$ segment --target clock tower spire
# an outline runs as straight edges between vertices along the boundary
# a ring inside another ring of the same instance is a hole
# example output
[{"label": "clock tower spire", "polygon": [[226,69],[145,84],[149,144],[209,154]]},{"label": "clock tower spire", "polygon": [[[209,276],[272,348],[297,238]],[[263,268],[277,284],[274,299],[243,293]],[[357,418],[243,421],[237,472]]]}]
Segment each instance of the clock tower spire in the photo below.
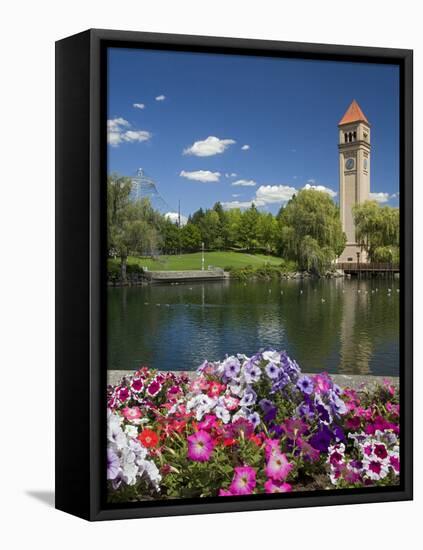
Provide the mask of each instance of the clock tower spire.
[{"label": "clock tower spire", "polygon": [[342,228],[347,238],[346,246],[338,261],[343,262],[366,262],[367,258],[364,251],[362,251],[357,240],[353,212],[353,207],[368,200],[370,195],[370,155],[371,151],[370,138],[370,124],[357,102],[353,100],[338,125],[339,131],[339,189],[340,213]]}]

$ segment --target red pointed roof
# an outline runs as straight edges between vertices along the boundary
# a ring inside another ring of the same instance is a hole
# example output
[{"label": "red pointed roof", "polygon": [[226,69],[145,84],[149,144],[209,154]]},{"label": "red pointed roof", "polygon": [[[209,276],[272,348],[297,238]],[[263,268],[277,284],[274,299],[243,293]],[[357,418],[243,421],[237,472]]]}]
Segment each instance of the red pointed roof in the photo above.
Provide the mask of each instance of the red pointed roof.
[{"label": "red pointed roof", "polygon": [[339,123],[339,126],[351,123],[358,122],[364,122],[369,124],[368,120],[362,111],[356,100],[353,100],[342,118]]}]

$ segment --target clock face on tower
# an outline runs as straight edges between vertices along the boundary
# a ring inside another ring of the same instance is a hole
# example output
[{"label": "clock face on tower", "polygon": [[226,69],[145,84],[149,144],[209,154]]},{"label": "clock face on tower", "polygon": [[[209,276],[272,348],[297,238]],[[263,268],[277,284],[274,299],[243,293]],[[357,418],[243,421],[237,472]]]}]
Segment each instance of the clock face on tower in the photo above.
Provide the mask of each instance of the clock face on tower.
[{"label": "clock face on tower", "polygon": [[352,170],[354,167],[354,159],[352,158],[348,158],[345,163],[345,168],[348,170]]}]

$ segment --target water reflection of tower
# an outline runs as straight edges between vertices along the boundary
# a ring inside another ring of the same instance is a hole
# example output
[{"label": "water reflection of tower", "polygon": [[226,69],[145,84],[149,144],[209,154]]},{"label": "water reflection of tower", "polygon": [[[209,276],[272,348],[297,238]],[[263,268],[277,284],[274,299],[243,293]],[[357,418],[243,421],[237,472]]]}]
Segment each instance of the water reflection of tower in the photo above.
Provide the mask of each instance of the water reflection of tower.
[{"label": "water reflection of tower", "polygon": [[367,295],[368,282],[356,280],[356,284],[348,285],[343,294],[342,309],[342,317],[340,328],[339,372],[346,374],[370,374],[370,368],[369,364],[372,354],[372,343],[366,331],[362,330],[361,322],[365,316],[365,310],[368,305],[368,293]]}]

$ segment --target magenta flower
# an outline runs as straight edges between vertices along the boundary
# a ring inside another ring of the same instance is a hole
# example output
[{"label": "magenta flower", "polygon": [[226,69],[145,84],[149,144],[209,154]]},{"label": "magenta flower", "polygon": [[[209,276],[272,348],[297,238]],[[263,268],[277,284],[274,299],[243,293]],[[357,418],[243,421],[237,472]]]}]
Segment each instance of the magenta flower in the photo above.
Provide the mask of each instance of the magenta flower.
[{"label": "magenta flower", "polygon": [[272,452],[269,456],[265,470],[267,477],[271,478],[278,481],[283,481],[287,478],[293,467],[288,461],[285,454],[276,452]]},{"label": "magenta flower", "polygon": [[280,443],[278,439],[266,439],[265,442],[265,454],[267,459],[269,459],[272,455],[281,453],[280,452]]},{"label": "magenta flower", "polygon": [[322,373],[316,375],[312,377],[315,384],[315,392],[318,393],[324,393],[328,392],[331,387],[331,380],[328,374],[326,373]]},{"label": "magenta flower", "polygon": [[292,491],[292,487],[290,484],[286,483],[278,483],[270,479],[265,482],[264,486],[266,494],[267,493],[283,493],[290,492]]},{"label": "magenta flower", "polygon": [[159,381],[156,379],[155,379],[148,385],[147,389],[147,393],[151,396],[153,397],[157,395],[160,391],[162,387],[160,381]]},{"label": "magenta flower", "polygon": [[400,467],[399,454],[394,452],[392,453],[391,453],[389,458],[389,462],[395,473],[398,474],[400,471]]},{"label": "magenta flower", "polygon": [[230,493],[233,495],[247,495],[252,493],[256,485],[256,473],[255,469],[249,466],[244,466],[240,467],[236,467],[234,470],[235,473],[233,479],[229,488]]},{"label": "magenta flower", "polygon": [[122,403],[126,401],[129,397],[129,392],[128,388],[124,387],[120,387],[117,391],[118,394],[118,398]]},{"label": "magenta flower", "polygon": [[138,393],[142,391],[144,384],[141,378],[133,378],[132,381],[131,385],[131,389],[134,393]]},{"label": "magenta flower", "polygon": [[204,419],[200,422],[198,424],[199,429],[207,431],[213,429],[217,424],[217,420],[216,416],[212,415],[206,415]]},{"label": "magenta flower", "polygon": [[188,444],[188,458],[195,461],[202,462],[208,461],[213,450],[214,445],[211,437],[205,430],[200,430],[187,438]]}]

